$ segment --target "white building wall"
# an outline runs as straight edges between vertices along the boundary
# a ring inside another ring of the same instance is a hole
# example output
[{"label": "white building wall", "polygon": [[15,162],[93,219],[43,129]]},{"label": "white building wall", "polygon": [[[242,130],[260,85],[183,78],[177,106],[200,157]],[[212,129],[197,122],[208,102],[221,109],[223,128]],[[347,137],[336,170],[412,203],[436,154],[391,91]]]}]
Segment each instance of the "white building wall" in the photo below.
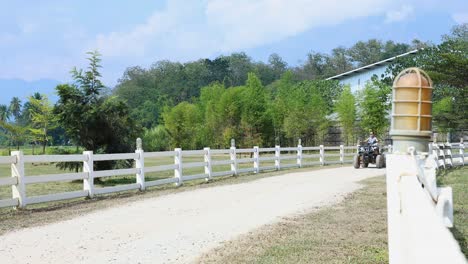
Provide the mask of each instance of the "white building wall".
[{"label": "white building wall", "polygon": [[350,85],[352,93],[353,92],[354,93],[359,90],[362,90],[365,86],[368,81],[370,81],[373,75],[377,75],[380,78],[383,73],[385,75],[386,68],[387,70],[387,65],[381,65],[368,70],[365,70],[361,72],[357,72],[344,77],[340,80],[340,84],[346,85]]}]

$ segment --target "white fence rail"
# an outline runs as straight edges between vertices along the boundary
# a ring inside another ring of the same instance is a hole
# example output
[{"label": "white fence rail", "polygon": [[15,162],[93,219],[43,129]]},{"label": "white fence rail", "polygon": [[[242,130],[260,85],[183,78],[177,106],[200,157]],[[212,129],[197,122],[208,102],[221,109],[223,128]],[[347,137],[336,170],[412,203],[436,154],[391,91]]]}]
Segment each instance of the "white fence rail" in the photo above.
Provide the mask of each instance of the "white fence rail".
[{"label": "white fence rail", "polygon": [[[13,206],[21,208],[30,204],[87,197],[91,198],[95,195],[139,189],[144,190],[148,187],[170,184],[181,185],[185,181],[198,180],[203,179],[207,181],[215,177],[232,176],[244,173],[258,173],[262,171],[275,170],[286,168],[299,168],[312,165],[343,164],[353,162],[348,158],[354,154],[356,146],[306,147],[299,145],[295,147],[288,147],[260,148],[256,146],[252,148],[238,149],[234,147],[223,149],[183,150],[177,147],[174,151],[152,152],[145,152],[141,149],[137,149],[135,153],[95,154],[91,151],[86,151],[82,154],[64,155],[25,155],[20,151],[15,151],[9,156],[0,156],[0,164],[11,164],[11,177],[0,178],[0,186],[12,186],[12,198],[0,200],[0,208]],[[61,162],[83,162],[83,172],[39,175],[25,175],[25,163],[34,163],[36,162],[44,163]],[[32,184],[71,181],[83,180],[83,189],[79,191],[33,196],[27,196],[27,185]],[[123,175],[135,175],[135,182],[108,187],[100,187],[95,185],[95,179]],[[95,161],[134,160],[134,168],[95,171]],[[145,166],[145,159],[168,157],[174,158],[174,163],[151,166]],[[155,180],[149,180],[144,177],[146,173],[163,173],[163,172],[173,171],[173,177]],[[205,172],[190,175],[183,171],[190,168],[199,168]],[[190,157],[199,157],[204,161],[196,162],[187,162],[183,159]],[[222,166],[231,168],[223,171],[217,169],[213,171],[213,167],[218,168]]]},{"label": "white fence rail", "polygon": [[[11,164],[11,177],[0,178],[0,186],[12,186],[12,198],[0,200],[0,207],[24,207],[28,204],[85,197],[91,197],[100,194],[136,189],[143,190],[148,187],[170,184],[182,185],[184,181],[202,179],[209,180],[216,177],[237,175],[243,173],[258,173],[264,171],[308,166],[351,163],[356,150],[356,146],[320,146],[304,147],[299,145],[295,147],[284,147],[260,148],[256,146],[252,148],[238,149],[234,147],[227,149],[182,150],[178,148],[173,151],[151,152],[145,152],[140,148],[133,153],[103,154],[95,154],[91,151],[86,151],[82,154],[64,155],[25,155],[20,151],[12,152],[11,156],[0,156],[0,164]],[[439,167],[444,167],[465,164],[465,144],[445,143],[447,144],[431,144],[431,150]],[[46,163],[59,162],[83,162],[83,172],[39,175],[26,175],[24,168],[25,164],[36,162]],[[32,184],[70,181],[83,180],[83,190],[79,191],[38,196],[27,196],[27,185]],[[135,182],[127,184],[101,188],[95,185],[95,178],[118,176],[122,175],[135,175]],[[134,160],[134,168],[94,171],[94,162],[109,160],[130,160]],[[145,159],[157,158],[170,157],[174,158],[174,163],[151,166],[145,166]],[[153,180],[145,179],[145,173],[163,173],[163,172],[173,171],[173,178]],[[183,171],[190,168],[202,168],[205,172],[189,175]],[[185,162],[184,157],[200,157],[204,161],[196,162]],[[229,170],[221,171],[212,169],[222,166],[230,166]],[[213,157],[223,157],[223,159],[213,159]],[[388,149],[391,145],[383,148]],[[253,164],[249,168],[248,164]]]},{"label": "white fence rail", "polygon": [[440,143],[442,144],[433,143],[429,144],[430,153],[432,154],[434,159],[436,162],[438,168],[441,167],[445,168],[450,167],[466,164],[466,157],[468,157],[468,153],[464,151],[468,148],[467,144],[462,141],[459,143]]},{"label": "white fence rail", "polygon": [[464,166],[467,162],[467,155],[464,151],[466,145],[462,143],[429,144],[429,153],[416,154],[411,148],[408,153],[396,153],[387,155],[387,173],[386,178],[387,186],[388,236],[389,260],[390,264],[397,263],[467,263],[457,242],[447,227],[453,227],[453,212],[452,191],[450,187],[437,188],[436,175],[437,169],[453,166]]}]

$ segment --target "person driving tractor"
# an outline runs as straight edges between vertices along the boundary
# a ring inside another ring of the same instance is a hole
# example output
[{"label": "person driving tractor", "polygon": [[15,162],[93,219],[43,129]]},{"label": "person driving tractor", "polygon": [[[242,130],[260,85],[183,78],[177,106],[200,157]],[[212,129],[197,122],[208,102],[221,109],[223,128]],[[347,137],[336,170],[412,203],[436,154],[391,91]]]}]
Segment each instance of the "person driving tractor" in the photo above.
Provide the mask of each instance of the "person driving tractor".
[{"label": "person driving tractor", "polygon": [[377,147],[378,140],[376,136],[375,138],[374,132],[371,131],[370,134],[369,138],[367,139],[367,143],[372,146],[376,146],[374,149],[375,156],[376,154],[377,156],[380,152],[378,147]]},{"label": "person driving tractor", "polygon": [[379,141],[372,130],[369,137],[365,141],[360,144],[364,145],[358,145],[358,149],[357,153],[353,156],[353,164],[354,168],[359,169],[362,165],[362,168],[367,168],[369,164],[375,164],[377,168],[381,168],[385,167],[385,155],[380,153],[378,143]]},{"label": "person driving tractor", "polygon": [[375,136],[373,132],[371,130],[369,138],[368,137],[367,142],[369,145],[373,145],[378,143],[378,139]]}]

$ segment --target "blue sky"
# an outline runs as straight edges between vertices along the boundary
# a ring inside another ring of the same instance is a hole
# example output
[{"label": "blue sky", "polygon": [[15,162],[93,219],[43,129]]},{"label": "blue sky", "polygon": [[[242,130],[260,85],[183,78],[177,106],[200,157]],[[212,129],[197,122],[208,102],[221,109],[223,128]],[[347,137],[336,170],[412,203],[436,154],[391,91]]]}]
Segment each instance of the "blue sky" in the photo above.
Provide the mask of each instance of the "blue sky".
[{"label": "blue sky", "polygon": [[404,0],[324,0],[309,1],[303,0],[207,0],[197,1],[183,0],[139,1],[105,0],[98,1],[44,0],[40,1],[28,0],[0,0],[0,90],[9,89],[1,86],[1,79],[18,79],[31,82],[42,79],[49,79],[63,82],[69,80],[69,70],[74,66],[83,67],[86,62],[84,58],[86,51],[97,49],[103,54],[103,77],[106,85],[114,86],[126,67],[138,65],[146,67],[155,61],[163,59],[185,61],[206,57],[212,58],[218,55],[239,51],[244,51],[257,60],[266,60],[270,53],[278,53],[291,65],[298,65],[311,50],[326,52],[339,45],[348,46],[359,40],[373,38],[409,42],[415,38],[436,43],[440,41],[440,36],[448,32],[453,25],[468,22],[468,1],[464,0]]}]

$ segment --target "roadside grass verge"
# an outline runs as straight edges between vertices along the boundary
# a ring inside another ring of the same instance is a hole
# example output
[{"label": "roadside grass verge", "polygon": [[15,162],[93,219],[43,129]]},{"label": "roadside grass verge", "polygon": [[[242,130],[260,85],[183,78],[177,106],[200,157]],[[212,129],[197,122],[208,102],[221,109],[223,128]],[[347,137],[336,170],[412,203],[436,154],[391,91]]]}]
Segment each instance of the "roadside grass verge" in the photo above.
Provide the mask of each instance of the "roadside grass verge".
[{"label": "roadside grass verge", "polygon": [[[277,176],[292,172],[310,171],[330,168],[341,167],[339,164],[332,166],[320,166],[297,169],[288,169],[277,171],[264,172],[257,174],[242,174],[238,176],[229,176],[216,178],[207,183],[203,180],[184,182],[183,186],[175,188],[173,184],[147,188],[145,192],[135,191],[128,191],[97,196],[92,199],[78,199],[30,205],[25,209],[17,210],[10,208],[0,208],[0,235],[10,231],[71,219],[78,216],[127,203],[135,202],[141,200],[170,194],[215,186],[245,183],[251,181],[267,177]],[[63,190],[72,186],[75,188],[82,188],[82,182],[66,182],[54,188],[54,192],[58,189]],[[120,183],[131,179],[134,181],[134,175],[132,177],[112,179]],[[44,189],[48,184],[42,184]],[[44,192],[45,190],[41,189],[36,191]],[[9,192],[9,190],[4,190],[4,192]]]},{"label": "roadside grass verge", "polygon": [[204,254],[197,262],[202,263],[384,263],[388,263],[385,177],[375,177],[361,182],[365,187],[349,195],[339,204],[321,209],[307,214],[284,219],[279,223],[266,226],[232,241],[225,242],[222,246]]},{"label": "roadside grass verge", "polygon": [[468,259],[468,169],[467,165],[462,167],[456,167],[452,169],[446,170],[441,170],[438,178],[438,185],[443,186],[448,186],[452,187],[453,200],[454,208],[454,226],[451,230],[454,236],[458,241],[464,254]]},{"label": "roadside grass verge", "polygon": [[[385,177],[375,177],[361,182],[365,187],[349,195],[339,204],[321,209],[307,214],[289,218],[284,218],[281,222],[263,227],[250,233],[226,242],[221,246],[206,253],[198,259],[198,263],[388,263],[386,201]],[[454,214],[454,226],[451,230],[454,236],[458,241],[464,254],[468,258],[468,167],[460,167],[447,170],[441,170],[438,180],[438,186],[451,186],[453,190]]]}]

